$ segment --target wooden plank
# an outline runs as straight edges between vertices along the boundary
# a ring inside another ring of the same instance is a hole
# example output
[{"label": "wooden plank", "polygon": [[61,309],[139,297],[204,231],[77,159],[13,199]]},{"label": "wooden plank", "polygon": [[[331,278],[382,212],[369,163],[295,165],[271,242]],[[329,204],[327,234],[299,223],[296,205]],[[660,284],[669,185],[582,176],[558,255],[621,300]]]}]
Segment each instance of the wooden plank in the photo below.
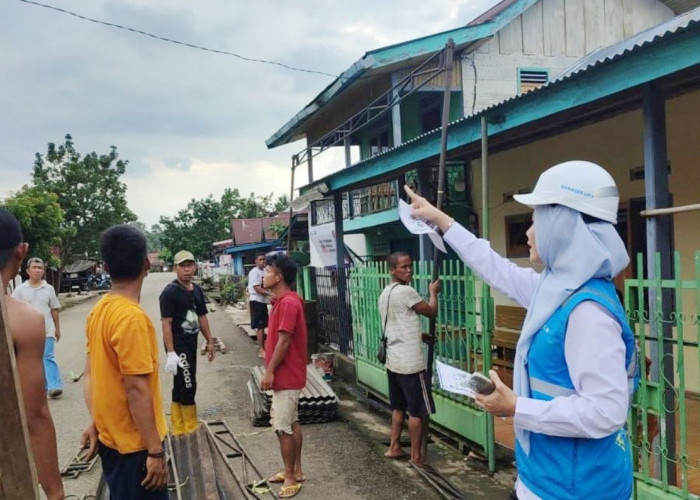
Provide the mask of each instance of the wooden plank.
[{"label": "wooden plank", "polygon": [[622,0],[605,0],[604,15],[604,45],[607,46],[623,39],[623,23],[622,19],[624,14]]},{"label": "wooden plank", "polygon": [[26,421],[19,382],[17,374],[13,343],[7,321],[7,313],[5,305],[5,287],[0,276],[0,386],[4,392],[0,400],[0,467],[0,498],[7,499],[23,499],[38,498],[37,477],[29,442]]},{"label": "wooden plank", "polygon": [[537,3],[525,11],[522,15],[523,51],[524,54],[531,55],[539,55],[543,54],[543,14],[541,1]]},{"label": "wooden plank", "polygon": [[623,18],[623,36],[627,38],[642,30],[641,26],[642,22],[641,20],[649,6],[649,0],[622,0]]},{"label": "wooden plank", "polygon": [[497,305],[495,308],[495,327],[520,331],[527,313],[527,309],[517,306],[513,306]]},{"label": "wooden plank", "polygon": [[582,57],[585,53],[585,37],[584,14],[584,0],[565,0],[566,45],[566,55],[572,57]]},{"label": "wooden plank", "polygon": [[564,0],[543,0],[542,4],[543,12],[543,52],[545,56],[552,56],[565,55],[566,51],[565,24]]},{"label": "wooden plank", "polygon": [[585,52],[587,54],[605,45],[604,40],[604,10],[605,0],[586,0],[584,3],[585,42]]},{"label": "wooden plank", "polygon": [[522,41],[522,16],[519,16],[506,26],[498,33],[500,52],[502,54],[515,54],[522,53],[523,48]]}]

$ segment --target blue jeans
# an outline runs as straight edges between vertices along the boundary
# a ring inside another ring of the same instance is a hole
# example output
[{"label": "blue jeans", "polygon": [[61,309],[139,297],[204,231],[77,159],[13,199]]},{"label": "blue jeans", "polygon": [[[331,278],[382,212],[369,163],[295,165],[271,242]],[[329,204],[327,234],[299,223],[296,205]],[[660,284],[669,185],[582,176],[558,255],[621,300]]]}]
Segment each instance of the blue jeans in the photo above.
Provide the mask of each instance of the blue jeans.
[{"label": "blue jeans", "polygon": [[54,389],[62,389],[63,386],[59,368],[55,360],[54,351],[56,339],[51,337],[46,337],[43,360],[45,377],[45,385],[47,391]]}]

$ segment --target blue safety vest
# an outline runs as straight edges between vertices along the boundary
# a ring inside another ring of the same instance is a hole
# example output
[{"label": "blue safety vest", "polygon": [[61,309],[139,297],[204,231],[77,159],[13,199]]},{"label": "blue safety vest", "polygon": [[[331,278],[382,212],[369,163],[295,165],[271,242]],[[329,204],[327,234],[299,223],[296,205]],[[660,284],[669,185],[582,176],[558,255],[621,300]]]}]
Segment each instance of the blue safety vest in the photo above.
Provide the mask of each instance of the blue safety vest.
[{"label": "blue safety vest", "polygon": [[[516,443],[516,456],[519,478],[533,492],[545,500],[554,499],[598,499],[629,500],[632,490],[632,471],[630,443],[624,427],[606,437],[597,439],[558,437],[534,432],[530,432],[530,452],[528,456]],[[583,301],[592,300],[606,308],[617,320],[622,328],[622,337],[625,344],[630,403],[639,380],[638,356],[634,337],[612,283],[608,280],[594,279],[589,281],[568,298],[552,315],[534,337],[528,354],[527,365],[530,386],[531,398],[548,401],[556,397],[574,394],[575,390],[570,378],[565,356],[565,340],[568,318],[575,307]]]}]

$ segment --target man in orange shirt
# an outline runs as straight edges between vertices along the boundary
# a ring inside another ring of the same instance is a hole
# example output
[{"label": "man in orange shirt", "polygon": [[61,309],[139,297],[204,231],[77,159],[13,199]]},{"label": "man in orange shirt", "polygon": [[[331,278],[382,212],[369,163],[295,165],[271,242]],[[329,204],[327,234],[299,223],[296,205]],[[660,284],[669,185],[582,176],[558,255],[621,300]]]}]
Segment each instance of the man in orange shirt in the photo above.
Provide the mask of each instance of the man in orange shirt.
[{"label": "man in orange shirt", "polygon": [[100,250],[107,271],[112,276],[112,289],[93,308],[87,320],[87,355],[84,379],[85,399],[93,421],[83,435],[83,444],[90,443],[89,456],[99,451],[104,475],[112,500],[157,499],[168,499],[166,488],[168,472],[163,444],[168,429],[162,406],[158,369],[158,350],[154,325],[139,304],[142,283],[150,267],[145,237],[133,226],[119,225],[110,227],[101,234]]}]

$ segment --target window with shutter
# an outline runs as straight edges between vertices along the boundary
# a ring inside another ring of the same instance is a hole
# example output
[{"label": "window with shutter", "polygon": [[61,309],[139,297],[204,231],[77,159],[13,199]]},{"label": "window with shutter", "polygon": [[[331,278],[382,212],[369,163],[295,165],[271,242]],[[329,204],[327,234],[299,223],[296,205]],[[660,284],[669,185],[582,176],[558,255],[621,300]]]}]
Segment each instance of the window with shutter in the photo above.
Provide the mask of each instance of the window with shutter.
[{"label": "window with shutter", "polygon": [[531,68],[518,68],[518,93],[522,94],[545,85],[549,80],[549,73],[547,69]]}]

